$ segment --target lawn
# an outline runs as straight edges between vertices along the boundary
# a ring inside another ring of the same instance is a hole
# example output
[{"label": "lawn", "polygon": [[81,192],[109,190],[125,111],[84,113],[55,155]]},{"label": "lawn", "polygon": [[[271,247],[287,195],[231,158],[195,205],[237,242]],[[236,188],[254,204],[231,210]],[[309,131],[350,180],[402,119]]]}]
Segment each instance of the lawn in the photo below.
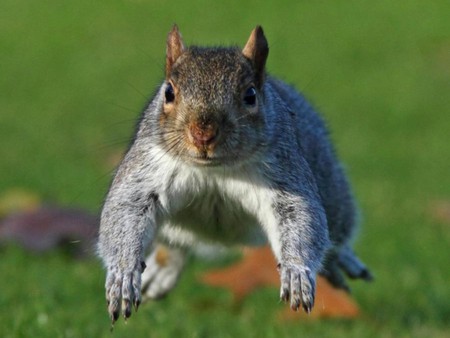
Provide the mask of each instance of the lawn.
[{"label": "lawn", "polygon": [[374,272],[376,279],[373,283],[351,283],[354,296],[364,314],[357,320],[327,320],[315,322],[281,322],[277,315],[284,305],[278,302],[276,289],[257,290],[240,304],[236,305],[227,291],[210,288],[197,282],[198,273],[224,263],[206,262],[193,258],[177,289],[165,300],[143,306],[127,323],[120,321],[111,335],[103,291],[104,270],[97,259],[75,260],[61,250],[37,256],[13,245],[0,249],[0,337],[418,337],[450,337],[450,224],[435,218],[432,211],[435,201],[450,200],[450,5],[449,0],[417,1],[289,1],[269,2],[232,0],[225,3],[201,1],[53,1],[1,0],[0,14],[0,195],[17,187],[38,194],[44,201],[99,211],[115,165],[125,149],[141,110],[163,77],[165,38],[172,24],[177,22],[187,44],[244,44],[255,24],[262,24],[270,45],[268,71],[297,86],[327,119],[338,151],[346,166],[362,211],[362,226],[356,244],[357,251]]}]

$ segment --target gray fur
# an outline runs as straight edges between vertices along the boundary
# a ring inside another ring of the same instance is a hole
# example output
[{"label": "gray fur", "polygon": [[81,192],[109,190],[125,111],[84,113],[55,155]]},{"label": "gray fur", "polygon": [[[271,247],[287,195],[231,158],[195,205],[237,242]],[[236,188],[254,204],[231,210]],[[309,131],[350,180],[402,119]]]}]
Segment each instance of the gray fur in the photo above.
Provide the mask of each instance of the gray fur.
[{"label": "gray fur", "polygon": [[[121,310],[126,319],[131,313],[131,304],[138,306],[140,302],[141,276],[146,246],[157,238],[173,247],[189,248],[199,242],[257,244],[267,238],[279,263],[281,282],[280,298],[290,300],[293,310],[303,307],[308,312],[313,308],[316,273],[322,273],[339,287],[346,287],[340,269],[352,277],[369,279],[370,273],[351,251],[349,242],[355,227],[355,207],[347,180],[330,142],[327,131],[321,118],[297,91],[278,80],[261,73],[268,52],[265,38],[260,27],[254,30],[244,50],[245,55],[237,48],[185,48],[176,26],[169,35],[166,80],[143,114],[134,142],[119,167],[107,196],[102,213],[98,249],[107,269],[106,295],[112,320],[116,321]],[[193,146],[188,129],[193,125],[206,131],[205,124],[218,130],[212,145]],[[243,104],[243,94],[253,83],[256,89],[256,105]],[[164,96],[170,82],[175,90],[175,102],[166,102]],[[179,271],[171,274],[177,278],[183,264],[178,264]],[[164,286],[159,292],[165,294],[169,288]],[[171,287],[176,283],[172,280],[165,283]],[[159,280],[153,273],[150,280]]]}]

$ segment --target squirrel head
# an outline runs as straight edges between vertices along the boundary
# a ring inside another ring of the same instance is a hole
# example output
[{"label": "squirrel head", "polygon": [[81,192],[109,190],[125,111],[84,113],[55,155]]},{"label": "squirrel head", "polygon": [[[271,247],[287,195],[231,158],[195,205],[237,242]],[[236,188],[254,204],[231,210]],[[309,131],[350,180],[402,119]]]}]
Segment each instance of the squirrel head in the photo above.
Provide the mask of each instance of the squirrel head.
[{"label": "squirrel head", "polygon": [[191,163],[208,166],[229,165],[246,162],[261,152],[263,145],[267,142],[264,87],[265,73],[265,64],[268,54],[268,44],[261,27],[257,26],[252,32],[244,48],[230,47],[186,47],[177,26],[174,25],[167,38],[165,78],[161,93],[163,101],[159,119],[165,149]]}]

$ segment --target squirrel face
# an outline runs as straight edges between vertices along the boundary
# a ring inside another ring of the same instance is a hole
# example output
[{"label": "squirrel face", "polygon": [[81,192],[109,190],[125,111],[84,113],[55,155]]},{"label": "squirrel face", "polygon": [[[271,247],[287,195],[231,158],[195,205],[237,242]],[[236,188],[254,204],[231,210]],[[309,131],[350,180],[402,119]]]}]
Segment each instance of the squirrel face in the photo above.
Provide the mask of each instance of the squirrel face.
[{"label": "squirrel face", "polygon": [[166,62],[166,80],[163,86],[163,102],[159,120],[164,148],[172,154],[192,164],[208,166],[233,165],[244,163],[261,152],[267,140],[265,136],[266,121],[264,111],[264,96],[263,92],[264,74],[264,64],[268,53],[267,42],[259,26],[253,32],[243,51],[237,48],[205,48],[195,47],[185,48],[177,28],[176,25],[168,35]]}]

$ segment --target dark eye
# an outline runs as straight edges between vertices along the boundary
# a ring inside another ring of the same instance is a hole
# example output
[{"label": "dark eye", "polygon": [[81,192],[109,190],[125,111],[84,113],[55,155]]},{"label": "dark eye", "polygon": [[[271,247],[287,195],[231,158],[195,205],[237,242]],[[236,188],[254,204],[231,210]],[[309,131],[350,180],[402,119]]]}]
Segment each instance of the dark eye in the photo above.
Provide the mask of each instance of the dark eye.
[{"label": "dark eye", "polygon": [[165,102],[168,103],[172,103],[174,101],[175,97],[174,91],[171,83],[168,83],[165,90]]},{"label": "dark eye", "polygon": [[249,106],[254,106],[256,103],[256,89],[252,86],[247,89],[244,95],[244,97],[243,99],[245,104]]}]

